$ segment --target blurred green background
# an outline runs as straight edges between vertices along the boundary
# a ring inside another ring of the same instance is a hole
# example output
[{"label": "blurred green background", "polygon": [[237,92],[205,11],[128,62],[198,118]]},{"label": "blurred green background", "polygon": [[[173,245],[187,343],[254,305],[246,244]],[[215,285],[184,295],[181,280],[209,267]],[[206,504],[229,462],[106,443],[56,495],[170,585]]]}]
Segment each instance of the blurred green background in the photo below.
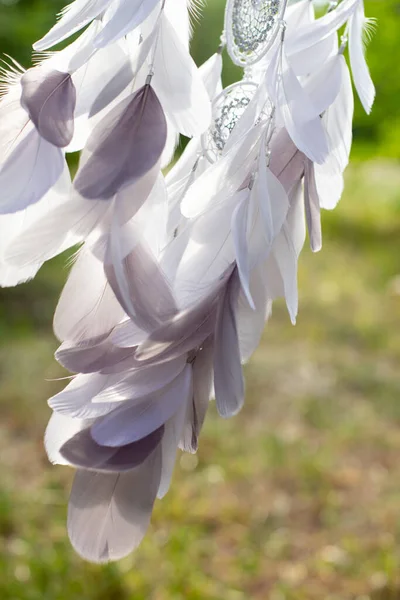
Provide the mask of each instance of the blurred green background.
[{"label": "blurred green background", "polygon": [[[50,413],[45,400],[64,384],[53,379],[65,374],[51,358],[56,344],[51,332],[52,314],[67,271],[62,259],[45,266],[34,281],[15,289],[0,290],[0,599],[8,600],[279,600],[400,600],[400,164],[400,73],[399,64],[400,1],[390,0],[365,0],[367,15],[378,17],[378,27],[367,55],[377,90],[377,100],[370,118],[365,116],[357,100],[352,163],[347,172],[345,195],[335,212],[323,214],[324,248],[315,256],[306,247],[300,261],[300,312],[296,328],[291,327],[283,304],[278,302],[261,344],[247,368],[247,404],[239,416],[228,422],[209,414],[197,457],[183,455],[178,461],[172,489],[164,500],[156,504],[152,525],[143,545],[135,554],[115,566],[94,567],[75,557],[66,537],[65,524],[67,496],[72,474],[69,469],[49,466],[42,445],[43,430]],[[53,23],[63,0],[0,0],[0,52],[9,54],[28,67],[31,46]],[[191,45],[198,64],[207,58],[217,46],[223,19],[222,1],[210,0]],[[223,74],[228,84],[240,74],[228,66]]]}]

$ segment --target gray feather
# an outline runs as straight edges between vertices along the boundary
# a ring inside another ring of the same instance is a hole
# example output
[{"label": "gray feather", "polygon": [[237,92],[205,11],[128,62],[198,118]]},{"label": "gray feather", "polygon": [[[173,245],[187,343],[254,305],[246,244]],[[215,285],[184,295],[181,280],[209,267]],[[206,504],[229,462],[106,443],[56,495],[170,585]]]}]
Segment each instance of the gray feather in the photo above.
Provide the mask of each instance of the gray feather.
[{"label": "gray feather", "polygon": [[22,76],[21,81],[22,90],[21,103],[28,113],[30,118],[42,137],[57,147],[65,147],[71,142],[74,131],[74,113],[76,101],[76,91],[70,75],[56,70],[46,73],[42,68],[38,67],[29,70]]},{"label": "gray feather", "polygon": [[89,112],[89,117],[94,116],[106,107],[121,94],[125,88],[133,81],[134,75],[132,69],[131,62],[127,60],[107,84],[103,88],[95,100]]},{"label": "gray feather", "polygon": [[87,147],[91,155],[77,174],[74,184],[78,192],[83,196],[89,199],[111,199],[120,189],[137,180],[150,170],[158,161],[165,146],[167,135],[167,126],[165,116],[159,100],[151,86],[146,84],[136,92],[134,96],[123,100],[95,127],[87,143]]},{"label": "gray feather", "polygon": [[194,453],[198,450],[198,438],[204,422],[209,404],[211,394],[213,378],[213,355],[214,351],[213,344],[213,338],[209,337],[202,345],[200,349],[197,353],[192,364],[193,394],[188,403],[184,427],[182,437],[179,444],[181,449],[187,452]]},{"label": "gray feather", "polygon": [[124,312],[117,300],[105,276],[102,262],[95,257],[91,251],[84,246],[79,252],[78,258],[72,268],[57,305],[53,322],[54,332],[60,341],[73,341],[78,342],[90,338],[108,335],[124,316]]},{"label": "gray feather", "polygon": [[169,384],[162,390],[156,392],[137,402],[125,402],[118,408],[108,415],[96,421],[91,428],[91,435],[98,444],[116,447],[129,444],[143,438],[162,425],[176,413],[180,406],[187,398],[189,388],[191,384],[191,365],[186,365],[182,372]]},{"label": "gray feather", "polygon": [[126,473],[110,474],[80,470],[76,474],[71,493],[68,512],[68,531],[71,542],[77,552],[84,558],[92,562],[101,563],[117,560],[127,555],[138,546],[147,530],[160,481],[161,469],[161,451],[159,445],[154,452],[138,467]]},{"label": "gray feather", "polygon": [[162,426],[142,439],[125,446],[119,447],[112,447],[102,446],[96,443],[91,436],[90,429],[85,429],[79,432],[66,442],[60,449],[60,453],[70,464],[79,468],[101,471],[115,472],[116,471],[120,472],[130,470],[142,464],[155,449],[162,439],[164,430],[164,426]]},{"label": "gray feather", "polygon": [[137,369],[129,370],[116,376],[107,376],[97,375],[97,377],[107,378],[110,382],[92,399],[97,404],[101,403],[118,402],[131,399],[137,399],[143,397],[160,389],[169,384],[183,369],[186,362],[186,357],[182,356],[172,361],[166,362],[159,364],[147,366]]},{"label": "gray feather", "polygon": [[112,376],[96,374],[81,374],[73,378],[71,382],[60,392],[48,400],[49,406],[56,412],[67,415],[74,418],[85,419],[95,418],[106,414],[115,408],[114,403],[93,403],[92,399],[107,387],[117,383],[117,378],[120,379],[120,376]]},{"label": "gray feather", "polygon": [[83,342],[78,344],[68,343],[63,343],[55,353],[56,360],[63,366],[70,371],[76,373],[93,373],[98,371],[102,371],[118,364],[125,359],[130,359],[133,363],[133,350],[130,348],[119,348],[111,344],[108,340],[104,339]]},{"label": "gray feather", "polygon": [[146,331],[151,331],[177,312],[175,301],[170,287],[159,265],[150,252],[143,243],[138,243],[135,247],[123,260],[122,264],[126,282],[129,287],[128,291],[130,300],[135,312],[133,314],[130,306],[126,303],[118,282],[114,265],[110,263],[105,264],[104,269],[107,279],[116,297],[125,311],[140,328]]},{"label": "gray feather", "polygon": [[214,331],[217,309],[219,298],[231,269],[230,267],[213,290],[199,302],[182,311],[151,334],[148,339],[138,346],[135,355],[139,363],[146,363],[155,360],[169,360],[196,348]]},{"label": "gray feather", "polygon": [[281,129],[272,142],[271,157],[269,167],[271,171],[278,179],[284,188],[287,194],[291,192],[304,175],[304,171],[305,155],[297,149],[290,137],[285,129]]},{"label": "gray feather", "polygon": [[304,192],[305,210],[308,232],[310,240],[311,251],[316,252],[320,250],[322,246],[322,233],[321,228],[320,205],[319,197],[315,177],[314,165],[311,160],[306,158],[305,164],[304,183]]},{"label": "gray feather", "polygon": [[217,410],[222,417],[227,418],[237,414],[243,406],[244,400],[244,385],[235,312],[237,305],[240,286],[237,270],[235,269],[228,283],[224,294],[219,305],[215,335],[214,358],[214,385]]}]

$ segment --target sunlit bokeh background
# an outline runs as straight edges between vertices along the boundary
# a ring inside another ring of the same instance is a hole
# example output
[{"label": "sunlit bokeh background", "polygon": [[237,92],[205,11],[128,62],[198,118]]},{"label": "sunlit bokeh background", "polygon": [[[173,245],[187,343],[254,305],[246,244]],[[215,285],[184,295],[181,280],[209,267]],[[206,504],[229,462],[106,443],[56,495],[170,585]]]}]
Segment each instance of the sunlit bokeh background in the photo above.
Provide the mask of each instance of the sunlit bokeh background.
[{"label": "sunlit bokeh background", "polygon": [[[51,357],[57,345],[51,330],[52,313],[68,270],[62,259],[45,266],[33,282],[0,292],[0,594],[1,600],[396,600],[400,598],[400,156],[400,79],[399,58],[400,2],[396,0],[365,0],[367,15],[378,17],[378,26],[367,55],[378,94],[372,115],[367,118],[356,100],[352,162],[346,174],[346,191],[336,211],[323,214],[324,246],[317,256],[305,248],[300,261],[300,311],[296,328],[291,326],[283,303],[277,302],[260,347],[246,368],[247,402],[241,414],[231,421],[220,420],[212,407],[205,426],[198,455],[179,457],[171,491],[162,502],[157,502],[151,528],[139,551],[117,565],[97,567],[84,563],[71,549],[65,531],[66,507],[72,472],[66,468],[48,466],[41,438],[50,413],[45,400],[61,388],[62,382],[52,380],[65,374]],[[0,50],[29,67],[31,44],[48,30],[64,0],[0,0]],[[196,29],[192,49],[199,64],[216,50],[223,21],[223,0],[210,0]],[[223,75],[226,85],[241,75],[228,62]]]}]

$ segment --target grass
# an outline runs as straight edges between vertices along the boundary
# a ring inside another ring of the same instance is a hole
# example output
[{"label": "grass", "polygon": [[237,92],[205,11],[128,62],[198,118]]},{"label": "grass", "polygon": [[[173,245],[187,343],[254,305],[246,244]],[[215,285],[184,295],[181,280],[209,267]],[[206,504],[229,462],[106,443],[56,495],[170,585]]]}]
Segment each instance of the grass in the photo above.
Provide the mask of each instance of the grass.
[{"label": "grass", "polygon": [[63,374],[51,357],[56,344],[51,334],[51,315],[66,272],[59,261],[45,267],[33,283],[0,293],[0,397],[2,418],[0,424],[0,597],[4,600],[268,600],[394,600],[400,598],[400,336],[399,332],[400,312],[400,173],[397,165],[385,162],[354,164],[348,174],[345,196],[335,212],[323,214],[324,249],[316,256],[304,249],[300,270],[300,312],[296,328],[291,326],[283,304],[278,302],[259,348],[246,368],[247,402],[241,414],[230,422],[219,419],[211,407],[197,456],[181,455],[176,469],[172,489],[163,501],[157,502],[150,530],[138,552],[116,565],[97,567],[82,562],[71,549],[65,531],[66,504],[72,473],[69,469],[49,466],[42,447],[42,436],[49,413],[45,400],[62,385],[50,380]]}]

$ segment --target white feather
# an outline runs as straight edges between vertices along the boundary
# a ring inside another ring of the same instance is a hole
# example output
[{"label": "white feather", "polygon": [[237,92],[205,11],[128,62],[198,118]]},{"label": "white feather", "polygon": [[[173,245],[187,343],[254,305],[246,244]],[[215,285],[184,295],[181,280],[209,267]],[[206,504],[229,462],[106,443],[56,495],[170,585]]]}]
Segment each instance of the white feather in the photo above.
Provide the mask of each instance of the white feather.
[{"label": "white feather", "polygon": [[142,23],[150,14],[161,0],[114,0],[111,4],[105,15],[106,23],[102,30],[96,37],[94,41],[95,47],[100,48],[104,47],[120,39],[128,33],[132,31]]},{"label": "white feather", "polygon": [[330,150],[329,155],[322,165],[314,165],[316,182],[321,208],[332,209],[337,205],[343,190],[343,173],[349,161],[352,139],[352,124],[354,105],[353,93],[349,71],[345,60],[342,55],[340,58],[342,83],[340,91],[335,101],[326,112],[323,117],[327,132]]},{"label": "white feather", "polygon": [[315,18],[313,2],[309,0],[301,0],[288,5],[285,12],[286,32],[289,38],[296,34],[299,28],[308,25],[313,22]]},{"label": "white feather", "polygon": [[[22,107],[20,102],[21,94],[21,87],[19,82],[22,72],[18,74],[6,71],[3,75],[6,80],[2,86],[4,86],[4,92],[2,96],[0,94],[0,109],[1,113],[0,126],[0,169],[15,148],[27,135],[32,128],[29,122],[29,118],[26,112]],[[7,80],[11,78],[14,80],[10,85]]]},{"label": "white feather", "polygon": [[102,13],[107,7],[112,0],[76,0],[62,11],[60,19],[46,35],[34,44],[34,49],[37,51],[45,50],[59,43],[81,29]]},{"label": "white feather", "polygon": [[13,213],[24,209],[40,200],[58,180],[64,170],[65,160],[63,152],[59,149],[40,137],[35,128],[30,123],[25,130],[25,135],[14,148],[0,169],[0,214]]},{"label": "white feather", "polygon": [[235,243],[236,259],[239,275],[244,292],[251,307],[255,310],[255,305],[250,292],[250,272],[263,262],[270,252],[274,239],[279,233],[286,217],[289,206],[286,192],[280,183],[267,166],[267,153],[264,134],[261,142],[255,179],[249,198],[241,202],[233,215],[232,228],[232,235]]},{"label": "white feather", "polygon": [[162,470],[159,490],[157,496],[162,499],[169,490],[175,464],[178,446],[182,435],[188,403],[192,400],[193,392],[192,377],[186,396],[183,400],[176,414],[165,423],[164,435],[161,443],[162,453]]},{"label": "white feather", "polygon": [[71,382],[59,393],[49,399],[48,403],[51,409],[57,413],[71,417],[75,419],[86,419],[97,418],[107,414],[116,407],[114,403],[108,403],[96,404],[91,400],[107,386],[120,379],[120,375],[104,375],[96,373],[97,374],[80,374],[73,378]]},{"label": "white feather", "polygon": [[105,473],[80,470],[76,474],[71,493],[68,511],[68,532],[72,545],[80,556],[92,562],[101,563],[121,559],[138,546],[147,530],[160,481],[161,467],[161,451],[159,445],[141,465],[125,473]]},{"label": "white feather", "polygon": [[250,291],[254,304],[254,309],[249,305],[248,301],[243,292],[239,296],[236,315],[241,361],[247,362],[259,344],[265,323],[271,312],[272,302],[267,295],[267,287],[261,272],[264,270],[264,263],[262,263],[251,272],[250,281]]},{"label": "white feather", "polygon": [[166,114],[179,132],[189,137],[197,136],[203,133],[209,125],[211,120],[211,103],[202,79],[196,66],[188,51],[182,43],[167,17],[162,15],[159,36],[154,56],[154,76],[152,82],[154,88]]},{"label": "white feather", "polygon": [[[100,226],[109,208],[106,203],[101,201],[93,202],[82,198],[75,192],[65,199],[61,189],[62,180],[61,179],[56,184],[37,205],[46,202],[46,212],[31,222],[25,222],[19,233],[8,246],[5,253],[5,259],[11,266],[19,267],[40,265],[67,249],[81,242]],[[63,201],[57,203],[58,199]]]},{"label": "white feather", "polygon": [[220,52],[216,52],[206,61],[199,67],[199,72],[201,76],[210,99],[211,100],[222,91],[222,85],[221,78],[223,62],[222,61],[222,57]]},{"label": "white feather", "polygon": [[[273,245],[272,253],[282,279],[284,294],[288,310],[292,323],[295,324],[298,308],[297,269],[297,263],[299,254],[303,246],[305,238],[305,225],[304,212],[301,200],[301,187],[300,183],[291,195],[291,204],[287,219],[282,228]],[[269,296],[274,297],[268,291]]]},{"label": "white feather", "polygon": [[123,374],[119,374],[115,380],[111,380],[106,383],[99,392],[92,396],[92,401],[95,403],[107,404],[142,398],[153,393],[158,391],[167,385],[181,373],[186,363],[186,357],[183,355],[174,360],[155,365],[146,366]]},{"label": "white feather", "polygon": [[[40,201],[24,210],[14,214],[0,216],[0,229],[2,233],[0,239],[0,286],[12,286],[34,277],[43,262],[42,258],[32,256],[32,246],[30,247],[27,255],[20,260],[14,260],[20,258],[18,248],[26,241],[26,232],[32,229],[35,231],[34,238],[34,245],[43,248],[43,241],[37,228],[54,207],[58,207],[68,198],[71,182],[68,168],[65,163],[64,172],[58,181]],[[62,238],[56,235],[54,241],[55,253],[62,252],[66,247]]]},{"label": "white feather", "polygon": [[291,54],[313,46],[329,36],[345,24],[354,12],[360,0],[342,0],[335,10],[333,10],[315,21],[298,29],[295,34],[289,39],[288,52]]},{"label": "white feather", "polygon": [[292,52],[288,51],[288,59],[296,75],[301,76],[308,75],[322,68],[328,59],[337,53],[338,49],[338,44],[337,33],[333,32],[329,37],[323,39],[319,42],[312,46],[299,51]]},{"label": "white feather", "polygon": [[250,262],[248,248],[248,222],[249,202],[250,190],[249,194],[245,196],[238,204],[232,215],[232,222],[231,226],[232,230],[232,235],[235,251],[236,262],[239,276],[242,288],[250,305],[254,310],[255,306],[250,291],[249,281],[250,279]]},{"label": "white feather", "polygon": [[186,401],[191,388],[191,366],[187,364],[181,372],[173,381],[158,392],[144,398],[140,401],[123,403],[122,406],[96,422],[91,429],[92,438],[99,444],[114,447],[128,444],[141,439],[157,429],[174,415]]},{"label": "white feather", "polygon": [[130,92],[126,85],[115,97],[107,98],[107,102],[103,97],[104,106],[100,106],[96,114],[92,117],[91,112],[96,101],[103,90],[112,81],[116,74],[124,68],[130,69],[131,64],[124,44],[117,43],[98,51],[83,65],[74,73],[72,77],[77,93],[77,101],[75,111],[75,129],[74,136],[70,144],[66,149],[67,152],[75,152],[83,149],[91,132],[108,111],[126,96]]},{"label": "white feather", "polygon": [[263,130],[261,124],[252,129],[238,141],[197,179],[189,189],[181,204],[181,212],[188,218],[194,218],[205,212],[209,205],[216,206],[216,204],[222,203],[237,191],[251,172],[258,154],[260,138]]},{"label": "white feather", "polygon": [[169,20],[180,38],[184,46],[189,50],[189,43],[192,31],[189,15],[189,9],[190,0],[174,0],[174,2],[165,2],[163,10]]},{"label": "white feather", "polygon": [[115,297],[106,279],[103,268],[103,264],[91,253],[90,249],[84,247],[80,252],[77,260],[73,267],[59,299],[54,318],[54,332],[60,341],[78,341],[103,336],[109,333],[114,326],[123,318],[124,312]]},{"label": "white feather", "polygon": [[319,116],[318,109],[314,105],[300,83],[287,60],[283,43],[277,43],[275,50],[266,74],[266,83],[270,98],[276,107],[289,134],[296,146],[314,162],[321,163],[326,158],[328,151],[326,136]]},{"label": "white feather", "polygon": [[375,96],[375,88],[369,72],[365,57],[365,43],[366,37],[364,34],[367,23],[364,12],[364,5],[363,0],[359,0],[357,7],[349,22],[349,55],[353,79],[358,95],[367,114],[370,114]]},{"label": "white feather", "polygon": [[338,54],[326,60],[324,65],[310,77],[309,77],[305,86],[306,91],[319,115],[322,115],[334,102],[340,91],[342,83],[342,73],[341,62],[342,56]]},{"label": "white feather", "polygon": [[57,413],[53,413],[49,421],[45,432],[44,441],[45,448],[49,461],[54,464],[65,465],[69,464],[60,453],[61,447],[74,435],[86,427],[91,423],[82,419],[76,419]]}]

